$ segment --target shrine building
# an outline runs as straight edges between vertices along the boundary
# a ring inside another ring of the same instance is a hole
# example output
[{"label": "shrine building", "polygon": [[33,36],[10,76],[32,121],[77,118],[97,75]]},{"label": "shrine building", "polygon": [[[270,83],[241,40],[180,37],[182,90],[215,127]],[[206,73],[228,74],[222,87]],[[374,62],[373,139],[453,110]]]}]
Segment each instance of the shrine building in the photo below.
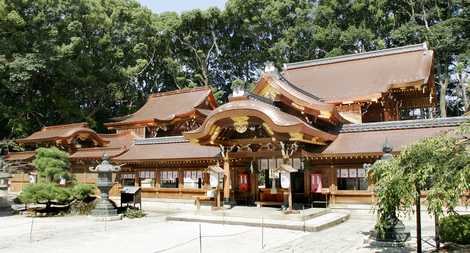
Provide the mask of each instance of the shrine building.
[{"label": "shrine building", "polygon": [[[227,103],[219,105],[209,87],[199,87],[152,94],[141,108],[132,114],[112,119],[104,125],[114,134],[98,134],[85,123],[79,123],[45,127],[26,138],[15,140],[29,151],[8,153],[5,160],[28,162],[34,159],[36,147],[58,146],[70,154],[73,175],[81,182],[94,184],[97,176],[87,170],[98,163],[105,152],[116,165],[122,165],[122,170],[113,175],[114,185],[111,193],[117,195],[123,186],[140,186],[144,198],[180,198],[193,199],[198,196],[214,203],[218,195],[224,203],[240,205],[282,205],[290,190],[294,206],[325,202],[332,203],[373,203],[373,187],[367,180],[368,166],[382,157],[384,146],[392,149],[392,154],[396,155],[406,146],[424,138],[442,134],[468,121],[470,117],[433,118],[437,103],[433,69],[433,52],[424,44],[414,45],[322,59],[285,64],[280,70],[268,63],[252,91],[235,88]],[[26,170],[12,178],[10,191],[18,192],[30,181],[34,171]]]}]

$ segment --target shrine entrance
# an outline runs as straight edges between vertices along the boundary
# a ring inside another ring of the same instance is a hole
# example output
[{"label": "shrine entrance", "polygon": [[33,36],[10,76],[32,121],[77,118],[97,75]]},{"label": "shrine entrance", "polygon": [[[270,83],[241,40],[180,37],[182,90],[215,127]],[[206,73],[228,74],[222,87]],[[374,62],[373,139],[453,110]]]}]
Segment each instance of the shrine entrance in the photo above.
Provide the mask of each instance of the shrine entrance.
[{"label": "shrine entrance", "polygon": [[224,171],[223,193],[224,205],[233,205],[237,204],[265,206],[287,206],[290,212],[293,207],[293,202],[303,203],[305,190],[304,181],[302,153],[304,146],[315,147],[323,147],[337,136],[311,126],[301,119],[292,116],[282,111],[271,103],[247,96],[234,98],[228,103],[217,108],[208,116],[200,127],[193,131],[184,133],[185,137],[194,143],[202,145],[220,146]]},{"label": "shrine entrance", "polygon": [[298,172],[291,173],[291,181],[294,206],[296,208],[300,209],[303,205],[308,203],[308,198],[305,198],[305,183],[304,172],[303,170],[299,170]]}]

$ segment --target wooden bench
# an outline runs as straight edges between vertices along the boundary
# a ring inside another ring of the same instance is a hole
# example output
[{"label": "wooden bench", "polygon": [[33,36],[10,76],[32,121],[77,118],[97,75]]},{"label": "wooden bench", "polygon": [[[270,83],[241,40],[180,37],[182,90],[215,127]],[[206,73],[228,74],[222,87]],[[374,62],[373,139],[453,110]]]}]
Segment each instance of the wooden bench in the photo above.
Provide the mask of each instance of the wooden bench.
[{"label": "wooden bench", "polygon": [[195,200],[195,204],[198,210],[199,210],[202,202],[206,202],[207,204],[207,202],[211,203],[214,202],[214,199],[210,197],[204,196],[193,196],[193,197]]},{"label": "wooden bench", "polygon": [[281,206],[285,203],[283,202],[267,201],[257,201],[254,203],[258,206],[256,207],[269,206]]}]

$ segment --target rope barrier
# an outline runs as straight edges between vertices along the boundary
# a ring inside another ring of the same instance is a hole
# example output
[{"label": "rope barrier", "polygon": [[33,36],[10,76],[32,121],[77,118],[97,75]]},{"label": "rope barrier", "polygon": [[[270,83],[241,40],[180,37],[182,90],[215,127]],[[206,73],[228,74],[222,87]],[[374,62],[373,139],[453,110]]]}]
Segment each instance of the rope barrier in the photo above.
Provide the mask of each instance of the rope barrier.
[{"label": "rope barrier", "polygon": [[220,235],[204,235],[201,237],[206,238],[211,238],[226,237],[230,237],[240,235],[246,233],[254,231],[252,230],[248,230],[246,231],[245,231],[237,233],[232,234]]},{"label": "rope barrier", "polygon": [[199,239],[199,237],[195,237],[195,238],[189,240],[182,243],[177,244],[167,248],[155,251],[152,253],[159,253],[171,250],[188,244],[191,242]]}]

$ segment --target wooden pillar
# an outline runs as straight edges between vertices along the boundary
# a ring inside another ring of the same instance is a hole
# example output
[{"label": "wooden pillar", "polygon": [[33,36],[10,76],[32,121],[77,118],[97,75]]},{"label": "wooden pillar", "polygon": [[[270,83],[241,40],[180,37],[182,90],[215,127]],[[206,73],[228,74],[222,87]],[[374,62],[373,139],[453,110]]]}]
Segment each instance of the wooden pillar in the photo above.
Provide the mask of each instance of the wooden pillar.
[{"label": "wooden pillar", "polygon": [[288,211],[290,211],[290,213],[293,209],[293,205],[292,192],[292,185],[291,174],[293,174],[289,172],[288,174],[289,176],[289,183],[288,192],[289,190],[288,199]]},{"label": "wooden pillar", "polygon": [[229,204],[230,200],[230,186],[231,182],[230,169],[228,153],[228,151],[224,158],[224,186],[223,184],[224,190],[223,188],[224,192],[223,194],[224,196],[224,204]]}]

